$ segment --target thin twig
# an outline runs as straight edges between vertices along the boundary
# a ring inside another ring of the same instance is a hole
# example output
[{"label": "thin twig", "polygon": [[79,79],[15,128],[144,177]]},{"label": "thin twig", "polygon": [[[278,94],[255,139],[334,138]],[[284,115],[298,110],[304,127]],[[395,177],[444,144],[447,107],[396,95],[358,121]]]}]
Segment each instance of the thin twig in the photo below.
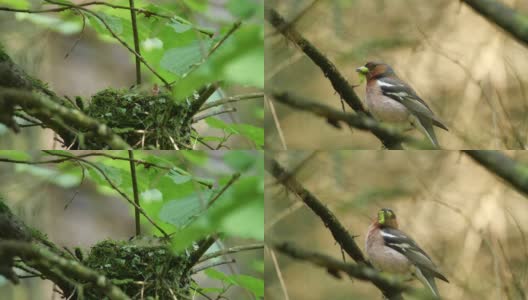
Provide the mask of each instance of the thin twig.
[{"label": "thin twig", "polygon": [[[130,161],[130,167],[132,184],[133,190],[134,202],[136,203],[137,207],[140,207],[139,198],[138,188],[137,185],[137,181],[135,165],[134,161],[133,150],[128,150],[128,153]],[[141,234],[140,213],[138,208],[135,208],[135,231],[137,237]]]},{"label": "thin twig", "polygon": [[238,246],[233,247],[214,252],[203,256],[198,262],[199,263],[203,262],[207,260],[221,256],[228,254],[231,254],[244,251],[253,250],[263,249],[265,244],[259,243],[258,244],[254,244]]},{"label": "thin twig", "polygon": [[67,6],[73,9],[74,8],[84,11],[92,15],[100,21],[104,26],[108,32],[126,48],[133,54],[157,77],[164,83],[165,87],[170,88],[170,84],[152,67],[148,63],[142,56],[133,49],[122,39],[116,34],[108,24],[105,19],[98,15],[97,13],[83,7],[69,4],[56,2],[52,0],[44,0],[47,2],[54,4],[63,6]]},{"label": "thin twig", "polygon": [[70,48],[66,54],[65,53],[64,59],[67,59],[77,45],[81,40],[85,31],[86,25],[86,16],[81,11],[77,10],[76,10],[82,17],[82,27],[81,31],[79,35]]},{"label": "thin twig", "polygon": [[[110,3],[98,1],[93,1],[91,2],[77,4],[78,7],[84,7],[96,5],[97,6],[104,6],[109,7],[114,9],[133,10],[140,14],[142,14],[148,18],[152,16],[163,18],[169,20],[174,20],[174,16],[168,15],[163,14],[145,9],[141,8],[132,8],[128,6],[116,5]],[[40,13],[55,12],[60,12],[65,11],[71,9],[71,7],[66,7],[62,6],[57,8],[36,10],[24,9],[19,9],[7,7],[0,7],[0,11],[3,11],[36,14]],[[213,33],[206,29],[196,28],[193,25],[193,29],[201,33],[207,35],[210,39],[213,35]]]},{"label": "thin twig", "polygon": [[273,250],[268,247],[266,249],[268,250],[272,259],[273,264],[277,274],[277,277],[279,281],[282,291],[285,300],[289,300],[289,296],[287,290],[286,285],[283,278],[282,273],[279,267],[278,260],[277,262],[276,256]]},{"label": "thin twig", "polygon": [[203,105],[199,110],[199,112],[218,106],[229,103],[236,102],[244,100],[257,99],[263,98],[265,94],[261,93],[249,93],[251,94],[238,95],[220,99],[215,101],[214,102]]},{"label": "thin twig", "polygon": [[[132,161],[137,164],[144,165],[145,168],[152,167],[175,172],[181,175],[189,175],[189,172],[184,172],[174,167],[168,167],[153,163],[143,160],[137,159],[131,160],[125,157],[114,156],[106,153],[95,152],[93,153],[89,153],[81,154],[77,156],[72,155],[72,156],[59,159],[55,159],[42,161],[32,161],[16,160],[5,158],[0,158],[0,162],[4,162],[25,164],[34,165],[55,163],[59,163],[70,160],[74,160],[77,158],[82,158],[96,156],[106,157],[115,160]],[[212,188],[212,184],[204,180],[197,179],[196,182],[208,188]],[[49,153],[47,154],[54,155],[53,153]]]},{"label": "thin twig", "polygon": [[237,261],[234,259],[230,259],[232,260],[225,261],[221,261],[210,264],[192,269],[190,273],[195,274],[206,269],[226,264],[234,263]]},{"label": "thin twig", "polygon": [[[169,236],[152,218],[125,193],[119,189],[116,185],[108,176],[105,171],[102,170],[98,165],[87,160],[79,157],[74,157],[70,159],[78,160],[92,167],[98,171],[115,191],[120,195],[143,214],[144,217],[167,238],[169,238]],[[71,157],[61,153],[49,152],[44,150],[43,152],[47,153],[51,155],[66,157]]]},{"label": "thin twig", "polygon": [[[211,48],[207,54],[202,60],[201,62],[193,65],[189,71],[182,76],[182,78],[186,77],[194,71],[201,65],[228,39],[228,37],[232,35],[241,25],[241,21],[236,21],[232,26],[228,32]],[[172,82],[168,85],[172,85],[182,79],[180,79]]]},{"label": "thin twig", "polygon": [[216,195],[211,199],[207,205],[207,208],[210,208],[214,203],[234,182],[240,178],[241,174],[240,173],[236,173],[232,175],[230,179]]},{"label": "thin twig", "polygon": [[237,110],[237,109],[233,107],[231,108],[227,108],[223,110],[214,112],[210,112],[199,116],[194,117],[192,121],[194,123],[198,122],[209,117],[231,112],[236,112]]},{"label": "thin twig", "polygon": [[278,119],[278,117],[273,102],[267,97],[265,97],[265,100],[269,107],[278,133],[282,146],[283,150],[287,150],[287,147],[282,128]]},{"label": "thin twig", "polygon": [[132,26],[134,42],[134,48],[138,56],[137,55],[135,59],[136,69],[136,84],[139,85],[141,84],[141,62],[139,58],[140,55],[141,57],[139,42],[138,31],[136,17],[136,13],[135,9],[134,0],[129,0],[130,9]]}]

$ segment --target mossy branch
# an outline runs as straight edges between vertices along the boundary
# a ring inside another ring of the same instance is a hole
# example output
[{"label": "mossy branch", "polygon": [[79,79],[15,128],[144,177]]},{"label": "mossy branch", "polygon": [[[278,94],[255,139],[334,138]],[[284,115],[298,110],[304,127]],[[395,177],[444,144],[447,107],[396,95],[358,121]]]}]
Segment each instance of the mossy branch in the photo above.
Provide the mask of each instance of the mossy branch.
[{"label": "mossy branch", "polygon": [[[111,299],[129,299],[127,296],[109,282],[105,277],[90,269],[83,266],[74,260],[70,259],[70,255],[49,241],[45,235],[34,229],[26,225],[22,220],[12,213],[8,206],[0,198],[0,273],[12,276],[17,276],[11,270],[14,257],[19,257],[25,265],[39,272],[43,277],[52,281],[58,286],[66,297],[72,295],[76,290],[76,284],[83,282],[90,282],[94,283],[93,288],[99,290]],[[13,282],[17,282],[17,277],[10,278]]]},{"label": "mossy branch", "polygon": [[113,149],[129,149],[130,147],[122,138],[112,132],[109,127],[88,116],[76,109],[72,109],[54,102],[48,97],[34,93],[15,89],[0,89],[0,102],[7,101],[20,105],[25,111],[39,119],[58,132],[63,132],[69,128],[65,124],[65,121],[72,127],[91,132],[94,136],[98,137],[106,143]]},{"label": "mossy branch", "polygon": [[[104,141],[111,147],[117,149],[127,149],[131,147],[118,136],[111,132],[110,128],[87,116],[75,108],[73,104],[66,99],[59,97],[42,82],[30,76],[11,60],[0,44],[0,104],[4,104],[8,103],[12,106],[16,104],[21,106],[30,115],[42,121],[45,126],[55,131],[63,140],[64,145],[71,145],[77,142],[77,134],[76,129],[86,129],[94,133],[95,137],[100,138]],[[1,116],[1,121],[16,130],[11,124],[12,116]],[[72,122],[66,125],[64,121]]]},{"label": "mossy branch", "polygon": [[60,272],[63,276],[67,276],[73,280],[83,282],[89,282],[93,288],[99,290],[110,299],[115,300],[127,300],[131,299],[117,287],[112,284],[109,279],[93,270],[86,267],[74,260],[61,257],[43,247],[39,247],[30,243],[18,241],[0,241],[0,256],[4,260],[8,258],[20,257],[24,262],[36,269],[55,269]]}]

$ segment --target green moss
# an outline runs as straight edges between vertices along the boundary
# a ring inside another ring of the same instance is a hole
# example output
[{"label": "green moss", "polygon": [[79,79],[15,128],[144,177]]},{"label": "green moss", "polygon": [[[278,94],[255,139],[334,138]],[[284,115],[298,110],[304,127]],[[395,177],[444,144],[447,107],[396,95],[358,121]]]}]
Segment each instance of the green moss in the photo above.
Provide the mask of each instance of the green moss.
[{"label": "green moss", "polygon": [[3,46],[4,45],[0,44],[0,62],[4,61],[9,59],[9,57],[5,51]]},{"label": "green moss", "polygon": [[515,17],[515,23],[517,27],[519,32],[523,35],[525,39],[528,38],[528,16],[523,15],[521,14],[517,14]]},{"label": "green moss", "polygon": [[[189,296],[189,287],[191,280],[189,274],[182,274],[187,261],[187,257],[175,255],[169,247],[163,243],[156,243],[140,244],[132,242],[106,240],[92,247],[90,253],[83,262],[87,266],[103,274],[133,299],[141,299],[142,292],[144,299],[151,297],[158,299],[173,299],[171,291],[176,295]],[[87,299],[101,299],[99,295],[88,295]]]},{"label": "green moss", "polygon": [[[104,122],[126,140],[128,144],[136,147],[166,149],[174,149],[173,141],[180,147],[190,145],[191,121],[188,117],[189,105],[185,103],[176,103],[169,94],[155,94],[131,90],[106,89],[95,94],[85,112],[90,116]],[[103,148],[102,145],[87,145]]]},{"label": "green moss", "polygon": [[11,212],[8,206],[5,204],[3,199],[1,197],[0,200],[0,213],[3,214],[11,214]]}]

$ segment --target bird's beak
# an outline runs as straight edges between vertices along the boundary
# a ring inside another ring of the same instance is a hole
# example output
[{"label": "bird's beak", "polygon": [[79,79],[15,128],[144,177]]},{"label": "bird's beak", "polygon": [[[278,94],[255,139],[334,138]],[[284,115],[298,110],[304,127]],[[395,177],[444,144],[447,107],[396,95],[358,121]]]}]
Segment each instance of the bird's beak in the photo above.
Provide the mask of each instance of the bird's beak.
[{"label": "bird's beak", "polygon": [[364,66],[358,68],[356,68],[356,72],[363,74],[365,74],[369,72],[368,68]]}]

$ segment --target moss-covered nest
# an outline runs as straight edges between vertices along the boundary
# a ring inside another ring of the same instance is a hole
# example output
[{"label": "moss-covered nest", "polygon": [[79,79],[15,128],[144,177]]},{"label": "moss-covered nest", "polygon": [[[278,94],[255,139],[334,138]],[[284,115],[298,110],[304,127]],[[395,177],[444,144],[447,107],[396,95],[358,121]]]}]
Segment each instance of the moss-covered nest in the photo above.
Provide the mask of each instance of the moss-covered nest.
[{"label": "moss-covered nest", "polygon": [[[87,266],[104,275],[133,299],[171,299],[175,296],[180,299],[191,294],[189,288],[191,279],[189,274],[183,274],[187,260],[186,256],[175,255],[168,246],[162,243],[143,243],[106,240],[92,247],[88,257],[82,261]],[[85,299],[101,299],[101,295],[85,295]]]},{"label": "moss-covered nest", "polygon": [[[174,100],[170,94],[164,93],[155,94],[151,92],[145,92],[138,89],[105,89],[92,96],[90,104],[85,110],[86,114],[107,124],[130,145],[135,148],[175,149],[175,143],[178,148],[187,148],[190,144],[190,139],[192,118],[189,114],[190,104],[186,101],[179,102]],[[106,146],[102,141],[100,145],[87,145],[94,149],[102,149]]]}]

